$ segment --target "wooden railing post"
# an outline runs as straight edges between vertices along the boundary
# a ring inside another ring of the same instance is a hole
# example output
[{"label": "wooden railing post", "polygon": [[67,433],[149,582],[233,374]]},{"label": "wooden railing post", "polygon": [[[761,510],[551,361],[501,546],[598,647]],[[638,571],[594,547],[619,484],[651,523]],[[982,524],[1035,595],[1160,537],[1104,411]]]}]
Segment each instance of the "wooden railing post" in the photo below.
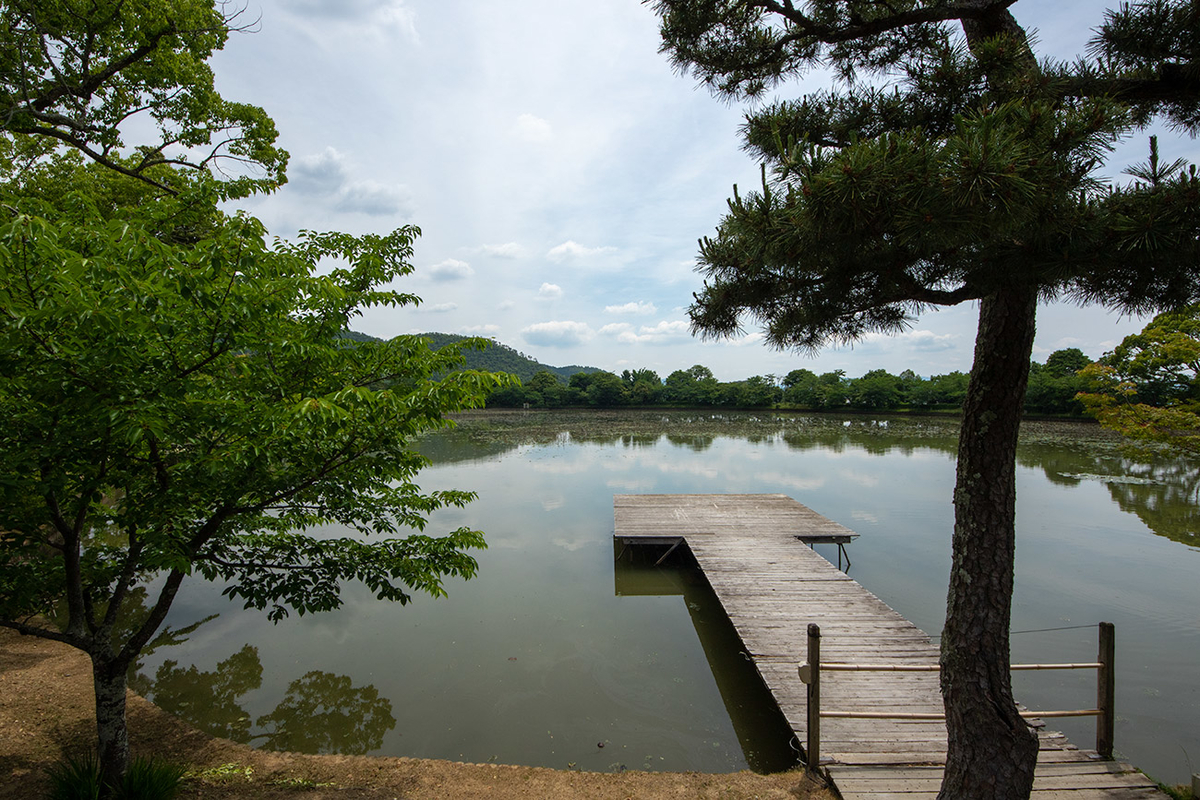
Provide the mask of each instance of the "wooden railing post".
[{"label": "wooden railing post", "polygon": [[817,771],[820,762],[820,626],[811,622],[808,626],[808,652],[809,678],[807,688],[807,744],[806,748],[807,766],[808,771]]},{"label": "wooden railing post", "polygon": [[1114,701],[1115,697],[1115,629],[1113,623],[1102,621],[1099,625],[1099,649],[1097,661],[1101,666],[1097,669],[1097,708],[1101,713],[1097,716],[1096,739],[1096,749],[1099,755],[1106,758],[1112,758],[1115,721]]}]

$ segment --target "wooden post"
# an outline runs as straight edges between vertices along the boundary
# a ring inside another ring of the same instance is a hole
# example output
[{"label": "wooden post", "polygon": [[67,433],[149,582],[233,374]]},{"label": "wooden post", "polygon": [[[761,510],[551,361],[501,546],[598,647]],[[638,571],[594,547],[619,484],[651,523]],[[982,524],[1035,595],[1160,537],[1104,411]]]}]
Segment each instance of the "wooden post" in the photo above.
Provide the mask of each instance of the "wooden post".
[{"label": "wooden post", "polygon": [[809,623],[808,628],[808,662],[810,671],[807,689],[807,744],[806,749],[807,769],[810,773],[818,770],[820,761],[820,625]]},{"label": "wooden post", "polygon": [[1101,665],[1097,671],[1097,707],[1101,714],[1097,717],[1096,738],[1096,750],[1103,758],[1112,758],[1113,753],[1115,718],[1115,631],[1113,623],[1102,621],[1099,625],[1099,650],[1097,660]]}]

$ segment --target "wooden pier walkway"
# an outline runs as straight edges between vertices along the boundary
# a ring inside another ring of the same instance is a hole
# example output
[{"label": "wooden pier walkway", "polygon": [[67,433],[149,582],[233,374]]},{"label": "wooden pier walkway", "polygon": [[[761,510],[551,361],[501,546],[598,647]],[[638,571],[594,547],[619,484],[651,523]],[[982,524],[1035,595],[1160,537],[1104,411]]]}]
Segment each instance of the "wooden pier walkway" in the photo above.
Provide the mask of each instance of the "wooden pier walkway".
[{"label": "wooden pier walkway", "polygon": [[[615,538],[626,545],[651,544],[674,546],[684,541],[715,592],[761,676],[801,744],[806,741],[807,689],[797,675],[798,663],[806,657],[808,623],[821,625],[821,662],[922,665],[937,664],[938,649],[923,632],[799,540],[803,537],[839,542],[853,532],[784,495],[615,495]],[[853,718],[822,718],[820,759],[844,800],[923,800],[937,796],[945,761],[946,735],[944,722]],[[1037,800],[1070,800],[1166,798],[1150,780],[1126,765],[1101,759],[1095,752],[1077,749],[1062,734],[1042,731],[1033,797]],[[820,684],[823,710],[941,713],[942,705],[936,672],[826,672]]]}]

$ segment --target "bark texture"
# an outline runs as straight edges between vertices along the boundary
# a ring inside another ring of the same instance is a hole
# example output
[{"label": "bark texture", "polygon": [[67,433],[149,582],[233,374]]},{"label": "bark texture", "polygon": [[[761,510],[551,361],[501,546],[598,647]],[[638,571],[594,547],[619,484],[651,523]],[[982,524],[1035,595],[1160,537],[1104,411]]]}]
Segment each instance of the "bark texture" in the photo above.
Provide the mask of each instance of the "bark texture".
[{"label": "bark texture", "polygon": [[103,784],[102,797],[112,796],[113,787],[120,783],[128,768],[130,756],[126,711],[127,675],[125,666],[115,661],[92,654],[94,694],[95,692],[98,756]]},{"label": "bark texture", "polygon": [[1015,453],[1034,335],[1037,293],[1032,287],[1005,288],[981,301],[975,358],[965,403],[959,444],[955,496],[955,521],[947,619],[941,642],[941,685],[947,717],[948,755],[939,800],[1010,800],[1029,797],[1038,747],[1037,737],[1020,716],[1011,693],[1009,633],[1015,546]]}]

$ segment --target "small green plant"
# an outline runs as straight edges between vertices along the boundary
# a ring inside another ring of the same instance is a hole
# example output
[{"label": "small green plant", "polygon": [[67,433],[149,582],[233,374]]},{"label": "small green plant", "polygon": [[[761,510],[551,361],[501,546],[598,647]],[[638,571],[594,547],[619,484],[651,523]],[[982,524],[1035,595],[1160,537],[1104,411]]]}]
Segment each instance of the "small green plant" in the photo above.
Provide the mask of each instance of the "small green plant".
[{"label": "small green plant", "polygon": [[178,765],[150,758],[133,758],[129,769],[115,793],[116,800],[170,800],[178,794],[187,771]]},{"label": "small green plant", "polygon": [[336,785],[331,782],[319,782],[312,779],[297,777],[291,778],[275,778],[268,781],[270,785],[290,788],[303,789],[312,789],[330,787]]},{"label": "small green plant", "polygon": [[1159,783],[1158,785],[1161,790],[1173,800],[1196,800],[1190,787],[1186,785],[1171,786],[1166,784]]},{"label": "small green plant", "polygon": [[[182,767],[151,758],[136,757],[132,761],[126,774],[112,796],[118,800],[171,800],[178,793],[186,773]],[[99,760],[94,753],[89,752],[81,755],[68,754],[48,769],[51,785],[46,800],[95,800],[100,797],[102,784]]]},{"label": "small green plant", "polygon": [[101,784],[99,762],[94,753],[89,752],[81,755],[67,754],[47,769],[51,784],[46,800],[94,800],[100,796]]},{"label": "small green plant", "polygon": [[205,782],[218,784],[251,779],[253,774],[253,768],[249,766],[244,766],[234,763],[228,763],[194,772],[188,773],[186,777],[200,780]]}]

